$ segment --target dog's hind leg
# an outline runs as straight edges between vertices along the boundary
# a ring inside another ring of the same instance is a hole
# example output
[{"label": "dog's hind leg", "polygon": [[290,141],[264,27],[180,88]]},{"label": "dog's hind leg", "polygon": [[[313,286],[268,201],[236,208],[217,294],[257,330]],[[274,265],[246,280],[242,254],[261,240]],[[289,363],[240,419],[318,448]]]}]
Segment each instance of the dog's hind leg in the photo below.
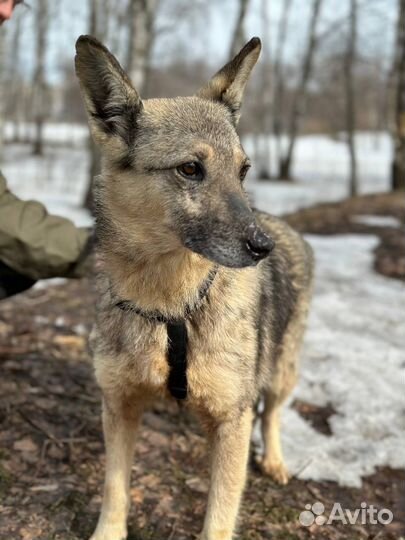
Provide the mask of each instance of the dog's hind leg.
[{"label": "dog's hind leg", "polygon": [[136,406],[136,402],[130,405],[119,400],[111,399],[105,397],[103,401],[103,424],[106,452],[106,472],[102,508],[97,527],[90,540],[124,540],[127,535],[127,528],[126,523],[130,500],[129,495],[130,476],[135,440],[135,433],[141,417],[141,409]]},{"label": "dog's hind leg", "polygon": [[201,540],[228,540],[232,539],[241,496],[245,482],[253,415],[252,410],[248,409],[243,412],[241,416],[232,421],[221,422],[211,433],[212,452],[211,473],[211,482],[207,509],[203,531],[200,537]]},{"label": "dog's hind leg", "polygon": [[262,471],[272,477],[274,481],[280,484],[286,484],[289,479],[288,471],[284,463],[280,438],[280,415],[282,404],[294,388],[297,378],[298,359],[304,333],[310,295],[306,292],[298,299],[296,312],[290,320],[272,367],[272,374],[270,386],[264,393],[264,410],[262,414],[262,434],[264,446],[264,454],[260,464]]},{"label": "dog's hind leg", "polygon": [[286,484],[289,479],[288,471],[284,463],[280,438],[280,411],[282,403],[277,396],[269,391],[264,397],[264,410],[262,414],[262,434],[264,446],[264,454],[260,462],[260,465],[263,472],[271,477],[276,482],[280,484]]}]

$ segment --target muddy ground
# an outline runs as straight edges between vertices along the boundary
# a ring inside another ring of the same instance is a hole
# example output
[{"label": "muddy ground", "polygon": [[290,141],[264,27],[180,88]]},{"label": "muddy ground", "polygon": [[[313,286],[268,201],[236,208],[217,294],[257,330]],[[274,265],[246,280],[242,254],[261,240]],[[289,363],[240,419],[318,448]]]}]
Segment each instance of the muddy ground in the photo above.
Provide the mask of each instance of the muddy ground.
[{"label": "muddy ground", "polygon": [[[0,539],[82,540],[88,538],[95,524],[99,507],[104,465],[104,456],[100,422],[100,394],[94,382],[86,342],[93,318],[94,294],[88,279],[31,291],[0,304]],[[382,469],[364,480],[362,489],[342,488],[333,483],[292,480],[287,487],[279,487],[258,472],[252,460],[241,512],[239,534],[241,540],[367,539],[398,539],[404,534],[405,471]],[[196,538],[203,519],[207,488],[207,446],[199,426],[189,414],[173,403],[157,403],[155,408],[146,414],[140,431],[133,471],[129,540],[190,540]],[[377,233],[382,243],[376,251],[376,270],[399,279],[405,279],[404,234],[394,227],[371,227],[357,223],[351,218],[358,213],[395,216],[403,222],[405,214],[405,197],[383,195],[376,197],[360,197],[348,203],[318,206],[289,216],[288,220],[300,230],[318,234],[354,233]],[[389,526],[373,525],[323,525],[301,526],[298,518],[307,503],[322,502],[328,512],[336,501],[353,511],[364,501],[379,508],[391,508],[395,519]],[[328,418],[334,412],[297,401],[294,406],[317,429],[327,434],[329,430]]]}]

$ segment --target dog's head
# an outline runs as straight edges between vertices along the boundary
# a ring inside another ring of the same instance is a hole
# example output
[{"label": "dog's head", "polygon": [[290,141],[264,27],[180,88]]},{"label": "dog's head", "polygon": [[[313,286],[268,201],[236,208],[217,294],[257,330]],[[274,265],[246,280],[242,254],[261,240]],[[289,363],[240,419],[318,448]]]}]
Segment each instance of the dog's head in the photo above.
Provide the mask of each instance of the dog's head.
[{"label": "dog's head", "polygon": [[115,227],[126,234],[127,248],[135,247],[154,255],[185,247],[219,264],[230,267],[241,267],[253,265],[270,253],[274,244],[257,223],[243,188],[243,181],[250,165],[235,129],[239,116],[243,93],[251,71],[259,56],[261,46],[259,38],[254,38],[193,97],[142,100],[118,62],[101,43],[89,36],[82,36],[77,41],[76,69],[87,110],[92,136],[101,148],[103,156],[103,178],[101,207]]}]

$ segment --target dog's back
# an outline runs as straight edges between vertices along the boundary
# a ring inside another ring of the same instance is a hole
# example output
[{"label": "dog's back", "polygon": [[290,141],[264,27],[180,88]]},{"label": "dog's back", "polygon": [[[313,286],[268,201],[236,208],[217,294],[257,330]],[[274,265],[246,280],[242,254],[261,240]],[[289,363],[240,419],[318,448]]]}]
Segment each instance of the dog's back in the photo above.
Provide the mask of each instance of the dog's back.
[{"label": "dog's back", "polygon": [[309,303],[312,288],[313,266],[313,253],[309,244],[294,230],[288,224],[282,220],[263,212],[256,212],[260,222],[275,241],[275,248],[266,260],[260,266],[262,294],[261,301],[263,303],[264,315],[261,320],[261,327],[271,329],[271,338],[275,345],[281,345],[291,321],[295,319],[305,302]]}]

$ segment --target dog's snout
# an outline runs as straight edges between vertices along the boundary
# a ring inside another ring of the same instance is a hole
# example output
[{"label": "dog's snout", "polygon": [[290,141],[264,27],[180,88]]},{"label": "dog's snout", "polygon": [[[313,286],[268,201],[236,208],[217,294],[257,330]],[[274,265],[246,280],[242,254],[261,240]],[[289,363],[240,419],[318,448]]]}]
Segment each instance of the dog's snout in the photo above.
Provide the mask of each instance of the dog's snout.
[{"label": "dog's snout", "polygon": [[251,226],[253,227],[249,227],[248,233],[248,237],[246,241],[246,245],[249,252],[254,260],[259,261],[264,258],[268,256],[274,247],[274,242],[269,235],[266,234],[263,230],[256,226]]}]

